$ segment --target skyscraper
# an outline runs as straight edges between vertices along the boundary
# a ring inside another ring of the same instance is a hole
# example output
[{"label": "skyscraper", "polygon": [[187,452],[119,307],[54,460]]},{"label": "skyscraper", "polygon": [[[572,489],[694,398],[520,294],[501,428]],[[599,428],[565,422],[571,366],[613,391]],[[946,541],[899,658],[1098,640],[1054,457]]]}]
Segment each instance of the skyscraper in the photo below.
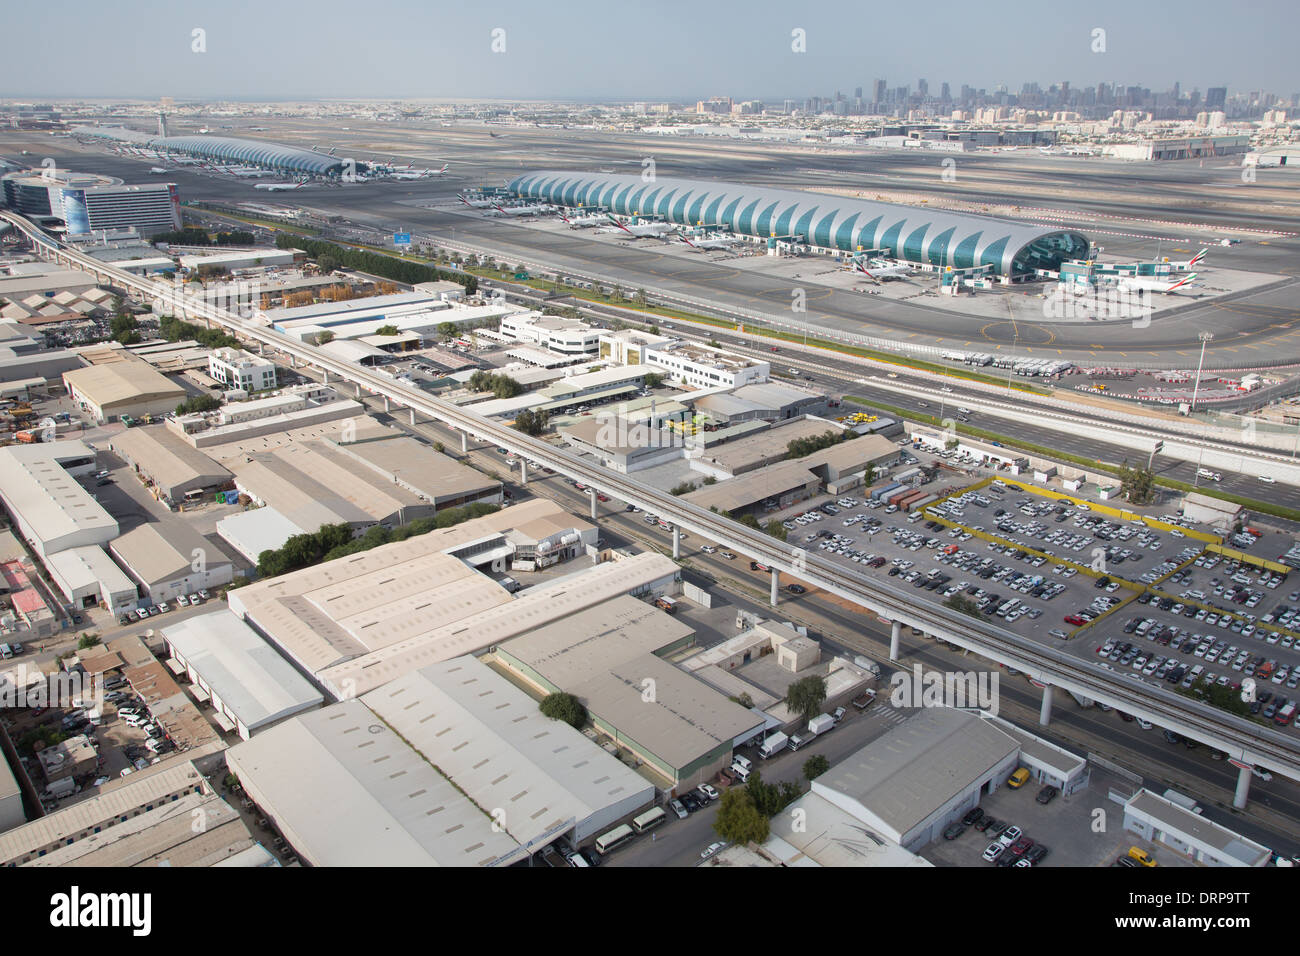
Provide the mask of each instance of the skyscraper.
[{"label": "skyscraper", "polygon": [[1226,87],[1212,87],[1207,90],[1205,102],[1205,108],[1208,110],[1222,110],[1226,102]]}]

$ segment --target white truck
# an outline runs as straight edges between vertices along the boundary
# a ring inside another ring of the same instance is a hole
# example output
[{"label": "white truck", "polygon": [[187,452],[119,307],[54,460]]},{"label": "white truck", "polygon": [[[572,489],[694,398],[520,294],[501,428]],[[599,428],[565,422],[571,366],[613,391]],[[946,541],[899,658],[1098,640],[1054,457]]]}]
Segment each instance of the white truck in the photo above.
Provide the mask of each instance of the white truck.
[{"label": "white truck", "polygon": [[831,714],[823,713],[809,720],[808,731],[815,736],[827,732],[834,727],[835,723]]},{"label": "white truck", "polygon": [[878,664],[870,659],[862,655],[857,655],[854,659],[853,664],[858,667],[877,678],[880,676],[880,668]]},{"label": "white truck", "polygon": [[759,755],[763,758],[768,758],[779,752],[787,747],[790,741],[786,734],[778,732],[768,736],[758,748]]}]

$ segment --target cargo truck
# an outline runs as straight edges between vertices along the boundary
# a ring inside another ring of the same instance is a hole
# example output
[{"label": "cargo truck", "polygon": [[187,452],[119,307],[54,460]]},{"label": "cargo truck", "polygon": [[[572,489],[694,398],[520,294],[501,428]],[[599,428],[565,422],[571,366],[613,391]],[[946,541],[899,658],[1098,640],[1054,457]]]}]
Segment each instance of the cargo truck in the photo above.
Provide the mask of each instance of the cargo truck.
[{"label": "cargo truck", "polygon": [[54,781],[48,784],[45,789],[46,794],[51,797],[58,798],[68,796],[74,793],[79,789],[72,777],[67,777],[62,779]]},{"label": "cargo truck", "polygon": [[833,728],[834,724],[834,719],[830,714],[822,713],[810,720],[808,726],[808,730],[815,736],[823,734]]},{"label": "cargo truck", "polygon": [[778,732],[768,736],[758,748],[759,755],[763,758],[768,758],[779,752],[787,747],[789,743],[789,739],[785,733]]}]

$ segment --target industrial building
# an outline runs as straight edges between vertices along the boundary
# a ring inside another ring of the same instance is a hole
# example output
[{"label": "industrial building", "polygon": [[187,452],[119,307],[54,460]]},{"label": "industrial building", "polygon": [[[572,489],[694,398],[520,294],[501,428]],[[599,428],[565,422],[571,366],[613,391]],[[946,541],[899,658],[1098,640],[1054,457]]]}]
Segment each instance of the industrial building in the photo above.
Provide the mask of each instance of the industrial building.
[{"label": "industrial building", "polygon": [[95,452],[82,441],[58,441],[49,443],[17,444],[0,448],[0,498],[24,540],[43,558],[63,550],[80,546],[106,544],[118,535],[119,525],[78,481],[76,477],[92,474],[96,467]]},{"label": "industrial building", "polygon": [[691,462],[694,469],[719,479],[728,479],[745,474],[786,459],[789,455],[789,444],[794,441],[816,438],[830,432],[838,435],[845,430],[838,422],[809,416],[782,421],[770,427],[710,448]]},{"label": "industrial building", "polygon": [[601,331],[580,320],[555,316],[547,316],[537,312],[525,312],[503,317],[499,327],[499,333],[511,341],[529,343],[565,356],[584,357],[595,354],[602,335]]},{"label": "industrial building", "polygon": [[0,756],[0,834],[25,822],[21,789],[15,776],[7,760]]},{"label": "industrial building", "polygon": [[244,740],[297,714],[321,707],[324,697],[263,639],[231,612],[221,608],[165,627],[162,635],[171,658],[179,663],[195,686],[209,699],[213,708],[225,715]]},{"label": "industrial building", "polygon": [[231,471],[186,441],[165,425],[153,425],[126,429],[111,437],[110,446],[155,492],[159,499],[165,503],[176,504],[228,487],[234,478]]},{"label": "industrial building", "polygon": [[588,709],[594,727],[652,767],[665,781],[665,789],[705,782],[730,762],[733,748],[764,729],[765,717],[733,702],[691,674],[663,658],[694,643],[694,630],[650,604],[632,597],[618,597],[495,646],[496,659],[543,694],[566,692],[578,697]]},{"label": "industrial building", "polygon": [[969,268],[985,265],[1007,281],[1032,277],[1035,269],[1056,269],[1064,260],[1088,258],[1089,240],[1081,232],[1052,230],[977,215],[908,207],[883,202],[728,183],[659,178],[647,183],[639,176],[539,170],[516,177],[507,188],[515,196],[573,207],[581,205],[605,208],[618,215],[654,218],[684,226],[702,226],[835,254],[874,251],[906,262],[937,267]]},{"label": "industrial building", "polygon": [[116,615],[136,607],[139,595],[134,581],[117,566],[100,545],[86,545],[60,551],[45,558],[45,563],[50,576],[72,608],[90,608],[102,605]]},{"label": "industrial building", "polygon": [[36,219],[53,218],[63,221],[68,235],[82,235],[108,230],[134,229],[144,236],[181,229],[181,215],[177,187],[171,183],[124,184],[120,179],[96,174],[77,173],[61,170],[43,169],[5,174],[1,179],[6,203],[10,209]]},{"label": "industrial building", "polygon": [[233,579],[233,565],[223,552],[183,521],[173,519],[164,523],[146,522],[114,539],[109,546],[112,553],[135,580],[150,603],[157,604],[206,589],[222,587]]},{"label": "industrial building", "polygon": [[601,332],[599,339],[599,354],[601,358],[628,365],[646,364],[654,367],[675,382],[699,389],[730,389],[769,381],[771,363],[751,359],[738,354],[669,337],[633,330]]},{"label": "industrial building", "polygon": [[1138,834],[1141,838],[1167,847],[1187,860],[1206,866],[1225,867],[1263,867],[1270,861],[1271,853],[1268,848],[1202,816],[1198,809],[1185,806],[1145,789],[1141,789],[1124,804],[1124,829]]},{"label": "industrial building", "polygon": [[619,595],[677,593],[681,570],[669,559],[657,554],[622,556],[543,581],[512,596],[506,588],[476,568],[532,569],[551,566],[580,556],[595,542],[597,528],[568,514],[550,501],[542,499],[516,504],[501,511],[243,587],[228,593],[229,606],[335,697],[366,692],[426,665],[476,651]]},{"label": "industrial building", "polygon": [[100,424],[118,420],[123,416],[134,418],[172,413],[187,396],[186,390],[157,371],[148,363],[134,357],[121,356],[116,360],[66,372],[61,376],[70,396]]},{"label": "industrial building", "polygon": [[774,381],[769,381],[761,384],[746,385],[726,392],[712,392],[696,397],[692,395],[683,396],[697,412],[720,424],[728,425],[757,420],[779,421],[810,413],[826,404],[826,395],[805,388]]},{"label": "industrial building", "polygon": [[[164,866],[208,866],[232,859],[258,845],[238,812],[218,795],[194,763],[205,755],[191,752],[186,762],[169,761],[104,785],[97,794],[0,834],[0,866],[70,866],[93,867]],[[199,828],[193,824],[200,818],[205,824]]]}]

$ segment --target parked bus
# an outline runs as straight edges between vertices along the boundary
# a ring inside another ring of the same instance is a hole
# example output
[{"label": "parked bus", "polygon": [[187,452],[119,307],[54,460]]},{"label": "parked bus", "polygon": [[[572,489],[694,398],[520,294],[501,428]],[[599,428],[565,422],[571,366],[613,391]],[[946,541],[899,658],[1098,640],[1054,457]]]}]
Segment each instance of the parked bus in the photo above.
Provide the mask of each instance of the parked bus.
[{"label": "parked bus", "polygon": [[631,839],[634,835],[632,828],[626,825],[620,825],[597,838],[595,845],[596,851],[603,856],[608,854],[621,845]]},{"label": "parked bus", "polygon": [[632,828],[638,833],[643,833],[663,823],[667,818],[666,812],[660,807],[654,807],[634,819],[631,824]]}]

